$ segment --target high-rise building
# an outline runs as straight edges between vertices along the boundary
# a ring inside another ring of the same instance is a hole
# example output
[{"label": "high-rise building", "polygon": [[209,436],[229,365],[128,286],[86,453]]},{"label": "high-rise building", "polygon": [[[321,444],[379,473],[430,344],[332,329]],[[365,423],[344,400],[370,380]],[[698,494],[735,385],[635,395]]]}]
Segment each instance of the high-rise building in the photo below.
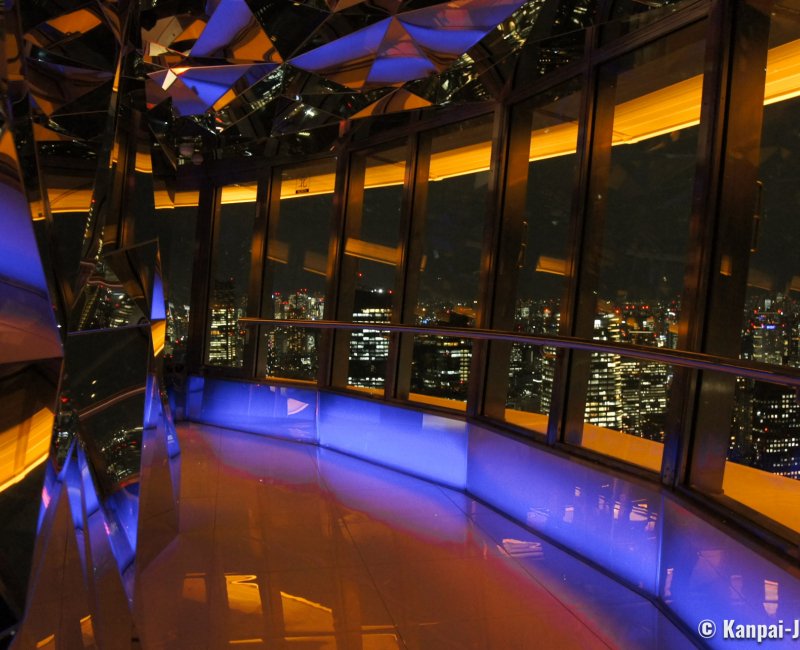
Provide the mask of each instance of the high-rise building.
[{"label": "high-rise building", "polygon": [[239,318],[244,315],[242,307],[239,303],[238,294],[232,280],[215,281],[210,304],[210,323],[208,360],[212,365],[217,364],[236,366],[241,366],[243,352],[245,331],[240,327]]},{"label": "high-rise building", "polygon": [[[348,384],[353,386],[375,388],[383,386],[389,349],[388,333],[379,329],[364,329],[351,332],[349,367],[348,372]],[[356,289],[355,294],[352,322],[356,323],[369,324],[387,323],[391,321],[392,305],[392,296],[388,291]]]}]

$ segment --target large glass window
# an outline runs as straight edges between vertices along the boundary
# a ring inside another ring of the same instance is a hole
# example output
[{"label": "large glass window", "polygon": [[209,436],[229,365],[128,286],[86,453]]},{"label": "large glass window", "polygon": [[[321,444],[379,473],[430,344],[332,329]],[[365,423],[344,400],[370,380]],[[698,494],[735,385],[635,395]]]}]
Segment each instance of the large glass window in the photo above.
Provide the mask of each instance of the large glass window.
[{"label": "large glass window", "polygon": [[197,222],[198,196],[196,192],[177,194],[172,207],[161,207],[157,204],[156,216],[162,271],[166,288],[167,326],[165,342],[165,359],[172,364],[182,365],[185,360],[189,332],[191,292],[194,244]]},{"label": "large glass window", "polygon": [[[336,162],[333,157],[283,169],[274,181],[279,187],[279,201],[273,201],[268,219],[267,256],[263,287],[263,315],[267,318],[291,320],[318,320],[324,317],[326,284]],[[318,367],[319,331],[292,327],[264,328],[261,336],[259,372],[267,376],[304,380],[315,380]]]},{"label": "large glass window", "polygon": [[754,208],[751,250],[748,269],[747,293],[741,329],[743,358],[779,365],[800,367],[800,273],[800,229],[797,224],[797,211],[800,199],[797,187],[800,176],[800,86],[795,77],[788,76],[787,71],[800,56],[800,1],[776,4],[772,19],[770,34],[760,155],[758,201]]},{"label": "large glass window", "polygon": [[[398,267],[401,252],[400,235],[401,212],[407,152],[405,144],[366,154],[354,156],[350,178],[361,187],[352,187],[348,209],[344,272],[350,275],[352,294],[352,322],[369,323],[388,322],[392,320]],[[367,389],[382,389],[385,383],[389,338],[386,332],[378,329],[366,329],[351,333],[347,384],[351,387]]]},{"label": "large glass window", "polygon": [[231,185],[221,188],[221,204],[215,227],[211,268],[211,281],[209,301],[209,332],[207,352],[207,364],[212,365],[239,368],[243,366],[244,345],[246,332],[239,322],[239,318],[247,314],[248,287],[250,278],[252,242],[256,215],[257,183]]},{"label": "large glass window", "polygon": [[[600,252],[598,257],[585,254],[582,263],[592,265],[598,278],[591,294],[581,297],[596,303],[592,331],[594,339],[666,348],[677,348],[683,284],[689,248],[689,223],[697,155],[703,76],[705,23],[699,23],[600,67],[597,101],[595,164],[589,231],[593,233],[587,245]],[[666,407],[673,375],[672,367],[662,364],[644,363],[609,354],[594,354],[591,358],[585,410],[586,424],[658,442],[663,442]],[[601,450],[585,432],[581,444]]]},{"label": "large glass window", "polygon": [[[741,359],[800,369],[800,229],[797,218],[800,196],[797,185],[800,178],[800,85],[794,71],[800,58],[800,1],[775,3],[771,10],[758,176],[754,205],[746,291],[741,323]],[[725,494],[796,530],[800,530],[800,511],[798,495],[800,474],[800,404],[794,389],[738,377],[735,384],[732,423],[724,481]]]},{"label": "large glass window", "polygon": [[[474,327],[478,306],[478,287],[490,165],[493,115],[489,114],[469,121],[448,126],[433,133],[431,137],[431,152],[416,308],[416,322],[420,325]],[[410,398],[455,407],[462,406],[466,398],[472,347],[470,339],[419,336],[414,341]]]},{"label": "large glass window", "polygon": [[[573,196],[576,177],[578,122],[581,95],[578,83],[571,82],[518,109],[526,118],[530,116],[530,142],[524,215],[520,230],[521,234],[514,318],[514,330],[535,334],[559,334],[567,268],[567,249]],[[513,345],[510,356],[506,420],[544,433],[549,412],[555,369],[556,349],[546,346]],[[516,180],[513,170],[508,175]]]}]

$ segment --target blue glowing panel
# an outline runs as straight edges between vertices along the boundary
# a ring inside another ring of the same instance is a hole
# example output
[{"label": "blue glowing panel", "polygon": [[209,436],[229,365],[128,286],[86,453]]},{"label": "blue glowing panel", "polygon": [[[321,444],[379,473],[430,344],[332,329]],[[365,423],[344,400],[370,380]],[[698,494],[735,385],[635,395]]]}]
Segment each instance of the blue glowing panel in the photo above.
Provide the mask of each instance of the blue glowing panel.
[{"label": "blue glowing panel", "polygon": [[139,501],[138,497],[139,487],[138,482],[128,485],[112,494],[104,503],[109,514],[108,521],[109,530],[107,531],[112,544],[112,549],[121,569],[128,553],[135,554],[137,539]]},{"label": "blue glowing panel", "polygon": [[182,79],[222,86],[229,88],[252,67],[250,64],[241,64],[237,65],[205,66],[196,66],[180,71],[179,74]]},{"label": "blue glowing panel", "polygon": [[242,77],[256,67],[265,71],[260,76],[266,74],[278,64],[271,64],[264,66],[253,66],[249,64],[217,66],[199,66],[186,69],[179,73],[181,80],[207,104],[212,105],[223,95]]},{"label": "blue glowing panel", "polygon": [[[716,633],[706,641],[712,648],[749,647],[768,647],[771,641],[765,640],[761,646],[754,642],[725,640],[725,620],[733,620],[736,624],[769,626],[779,624],[793,626],[800,610],[800,581],[762,556],[669,499],[665,499],[660,595],[688,626],[692,630],[698,630],[702,621],[711,621],[716,628]],[[781,641],[773,640],[776,646],[782,646]],[[792,643],[786,637],[782,643]],[[791,636],[783,630],[785,637]]]},{"label": "blue glowing panel", "polygon": [[455,57],[459,56],[467,51],[485,36],[490,30],[475,30],[471,29],[457,30],[441,30],[434,27],[417,26],[407,23],[405,26],[410,35],[422,46],[430,51]]},{"label": "blue glowing panel", "polygon": [[63,356],[62,346],[48,293],[30,289],[12,281],[5,281],[0,277],[0,363],[28,362],[38,359],[58,358]]},{"label": "blue glowing panel", "polygon": [[157,379],[153,374],[148,374],[146,379],[145,398],[143,423],[144,429],[155,428],[159,423],[159,419],[162,415],[162,409],[159,390],[158,392]]},{"label": "blue glowing panel", "polygon": [[153,280],[153,295],[150,316],[151,320],[162,320],[166,319],[166,306],[164,296],[164,291],[162,278],[160,273],[155,273]]},{"label": "blue glowing panel", "polygon": [[[136,554],[130,545],[127,537],[121,526],[116,522],[107,518],[106,512],[99,500],[92,474],[83,451],[79,446],[77,457],[82,486],[86,520],[86,534],[89,538],[95,581],[105,582],[103,573],[113,572],[123,576],[127,573],[131,578]],[[128,583],[127,593],[129,600],[133,595],[132,584]]]},{"label": "blue glowing panel", "polygon": [[466,424],[462,421],[389,405],[381,402],[328,393],[320,393],[319,426],[319,442],[323,446],[332,448],[456,488],[464,488],[466,483],[467,457],[467,439]]},{"label": "blue glowing panel", "polygon": [[386,58],[375,59],[367,79],[368,83],[374,85],[390,85],[428,76],[437,72],[437,68],[426,58],[402,58],[398,57]]},{"label": "blue glowing panel", "polygon": [[190,376],[187,378],[186,401],[186,408],[185,413],[187,419],[200,422],[203,411],[203,399],[205,384],[205,378],[197,376]]},{"label": "blue glowing panel", "polygon": [[180,454],[180,445],[174,423],[171,418],[165,418],[166,433],[167,453],[170,459],[176,459]]},{"label": "blue glowing panel", "polygon": [[326,71],[335,70],[340,67],[356,61],[374,57],[377,53],[390,24],[392,19],[387,18],[301,55],[289,61],[293,66],[309,71],[322,73]]},{"label": "blue glowing panel", "polygon": [[659,546],[662,522],[662,497],[656,488],[623,480],[573,460],[565,459],[526,443],[513,440],[480,427],[470,425],[469,442],[469,468],[467,482],[468,491],[502,511],[603,566],[613,573],[653,595],[657,593]]},{"label": "blue glowing panel", "polygon": [[[253,383],[206,378],[203,385],[200,409],[190,400],[190,419],[208,424],[244,431],[306,441],[317,442],[316,417],[317,396],[316,391],[302,388],[269,386]],[[190,392],[196,389],[190,385]]]},{"label": "blue glowing panel", "polygon": [[236,38],[237,34],[245,30],[254,17],[246,3],[241,0],[221,0],[214,12],[209,22],[192,48],[191,53],[192,57],[215,57],[220,50],[224,49]]},{"label": "blue glowing panel", "polygon": [[193,79],[190,78],[186,75],[182,75],[181,78],[185,85],[196,95],[202,100],[202,104],[206,107],[210,107],[212,105],[229,90],[228,84],[221,84]]},{"label": "blue glowing panel", "polygon": [[58,475],[51,462],[47,461],[46,464],[38,518],[37,523],[37,534],[41,529],[46,513],[57,491],[61,489],[61,484]]}]

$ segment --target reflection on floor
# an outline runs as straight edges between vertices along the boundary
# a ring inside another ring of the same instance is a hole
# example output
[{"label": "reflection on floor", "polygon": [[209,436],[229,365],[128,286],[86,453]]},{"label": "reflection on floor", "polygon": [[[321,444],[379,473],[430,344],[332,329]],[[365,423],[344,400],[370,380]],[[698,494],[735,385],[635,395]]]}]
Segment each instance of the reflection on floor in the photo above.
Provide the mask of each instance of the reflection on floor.
[{"label": "reflection on floor", "polygon": [[652,648],[692,647],[685,637],[646,600],[465,496],[325,449],[204,426],[181,426],[181,535],[142,573],[137,596],[141,640],[147,649],[295,648],[379,650],[401,648],[419,649]]}]

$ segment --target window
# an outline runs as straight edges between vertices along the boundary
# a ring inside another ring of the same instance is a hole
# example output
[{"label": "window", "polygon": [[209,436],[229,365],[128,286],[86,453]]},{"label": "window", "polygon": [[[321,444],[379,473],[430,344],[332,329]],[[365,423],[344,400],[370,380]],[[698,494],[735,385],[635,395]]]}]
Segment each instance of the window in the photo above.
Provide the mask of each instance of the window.
[{"label": "window", "polygon": [[251,250],[256,214],[257,183],[224,186],[221,190],[221,203],[215,229],[211,266],[212,270],[209,303],[209,333],[207,355],[207,364],[240,369],[243,365],[245,330],[239,323],[239,318],[246,315],[251,264]]},{"label": "window", "polygon": [[[527,152],[527,180],[522,221],[516,230],[511,227],[512,211],[507,204],[505,236],[514,237],[518,232],[519,252],[515,260],[509,259],[500,264],[516,263],[518,271],[513,319],[513,327],[516,331],[544,335],[560,334],[562,303],[566,288],[568,244],[577,162],[578,113],[581,97],[579,81],[571,81],[514,110],[530,125],[530,144]],[[508,387],[505,416],[507,421],[545,433],[555,372],[556,349],[548,346],[514,345],[510,354]],[[519,177],[511,170],[509,183],[517,182]]]},{"label": "window", "polygon": [[[421,254],[418,277],[415,320],[418,325],[466,327],[474,327],[478,310],[478,289],[491,155],[493,114],[489,114],[466,122],[450,125],[431,133],[430,156],[424,226],[421,241]],[[471,339],[452,337],[417,336],[414,340],[410,398],[458,408],[458,402],[465,402],[472,352]]]},{"label": "window", "polygon": [[[407,153],[405,144],[354,156],[351,165],[351,185],[347,216],[347,233],[345,242],[343,274],[348,284],[352,322],[371,323],[391,322],[393,317],[398,268],[402,249],[400,235],[402,202]],[[389,335],[378,329],[367,329],[350,333],[347,386],[364,389],[382,389],[384,385],[389,346]]]},{"label": "window", "polygon": [[[601,66],[598,85],[593,168],[585,252],[582,258],[584,285],[581,290],[580,331],[598,340],[665,348],[677,348],[682,295],[689,248],[689,224],[696,164],[703,78],[705,23],[698,23]],[[592,354],[586,368],[584,422],[581,445],[624,458],[606,443],[598,444],[602,431],[616,441],[620,432],[660,444],[665,436],[666,409],[674,372],[670,365],[639,361],[612,354]],[[640,463],[636,456],[623,459],[658,471],[661,457]],[[585,435],[597,429],[597,436]]]},{"label": "window", "polygon": [[[325,309],[326,275],[328,271],[328,250],[333,209],[333,196],[336,160],[329,158],[283,169],[274,180],[280,199],[274,202],[268,218],[267,253],[263,287],[263,317],[285,320],[317,320],[323,318]],[[268,376],[304,380],[315,380],[318,367],[319,331],[292,327],[275,327],[262,330],[259,363],[259,373]]]}]

